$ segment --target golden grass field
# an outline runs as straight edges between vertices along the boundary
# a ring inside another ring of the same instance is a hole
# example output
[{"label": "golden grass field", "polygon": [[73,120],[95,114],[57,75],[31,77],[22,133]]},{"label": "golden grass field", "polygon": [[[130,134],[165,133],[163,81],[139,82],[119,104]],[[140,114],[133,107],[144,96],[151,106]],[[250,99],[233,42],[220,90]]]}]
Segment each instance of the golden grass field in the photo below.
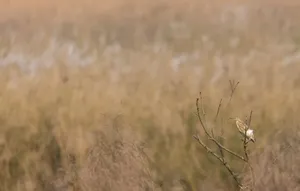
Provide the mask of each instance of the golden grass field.
[{"label": "golden grass field", "polygon": [[[0,5],[0,167],[0,190],[7,191],[84,191],[129,190],[238,190],[230,175],[219,162],[209,155],[192,137],[196,132],[203,133],[196,115],[195,99],[202,93],[208,126],[214,128],[217,135],[222,135],[226,146],[240,153],[242,149],[235,125],[228,117],[239,117],[243,119],[253,110],[252,123],[257,141],[250,145],[252,163],[256,179],[255,190],[289,191],[300,190],[299,166],[300,162],[300,117],[300,30],[299,19],[300,3],[291,0],[285,1],[209,1],[137,1],[73,1],[1,0]],[[248,182],[249,175],[240,162],[230,157],[230,162],[243,182]],[[240,83],[226,110],[230,97],[230,79]],[[219,121],[214,121],[219,102],[223,98]]]}]

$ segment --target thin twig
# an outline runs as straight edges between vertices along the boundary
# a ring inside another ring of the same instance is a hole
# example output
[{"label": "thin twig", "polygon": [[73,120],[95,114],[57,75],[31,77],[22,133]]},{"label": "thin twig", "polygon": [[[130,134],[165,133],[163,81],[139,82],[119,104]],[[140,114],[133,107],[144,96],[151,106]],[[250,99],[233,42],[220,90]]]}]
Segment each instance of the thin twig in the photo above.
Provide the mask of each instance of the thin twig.
[{"label": "thin twig", "polygon": [[244,145],[243,143],[244,147],[244,151],[245,157],[248,163],[249,158],[247,149],[247,145],[249,141],[247,139],[247,134],[246,136],[247,131],[250,127],[252,116],[252,112],[251,110],[250,115],[248,122],[248,126],[247,124],[244,132]]},{"label": "thin twig", "polygon": [[252,189],[251,189],[252,191],[255,186],[255,177],[253,168],[250,163],[249,160],[247,163],[249,167],[252,179]]},{"label": "thin twig", "polygon": [[221,157],[214,152],[203,143],[199,137],[199,135],[195,136],[196,135],[192,136],[197,140],[199,144],[205,148],[207,152],[211,154],[217,158],[226,168],[233,177],[235,181],[239,187],[240,188],[242,188],[242,186],[239,181],[238,178],[232,170],[230,166],[224,159],[224,158]]},{"label": "thin twig", "polygon": [[243,144],[244,148],[244,152],[246,160],[247,163],[248,160],[247,145],[247,142],[248,144],[246,133],[248,129],[245,129],[244,134],[244,139]]},{"label": "thin twig", "polygon": [[231,102],[232,99],[236,89],[239,83],[238,81],[235,85],[234,82],[234,81],[229,80],[230,84],[231,92],[229,100],[226,107],[227,108]]},{"label": "thin twig", "polygon": [[217,111],[214,121],[216,122],[219,115],[222,103],[222,99],[220,99],[220,100]]},{"label": "thin twig", "polygon": [[228,149],[224,146],[218,142],[218,141],[213,138],[208,138],[211,140],[218,146],[227,152],[240,159],[246,162],[246,159],[240,155]]},{"label": "thin twig", "polygon": [[[231,167],[225,159],[224,155],[224,151],[225,151],[235,157],[246,163],[249,167],[252,175],[252,182],[254,186],[254,176],[253,169],[249,162],[248,152],[247,150],[248,142],[246,134],[247,134],[248,127],[250,126],[252,115],[252,110],[250,114],[249,124],[247,128],[244,132],[244,140],[243,142],[245,157],[225,147],[220,141],[216,139],[214,133],[213,128],[211,128],[211,135],[208,131],[206,121],[206,115],[203,102],[203,98],[201,92],[199,93],[200,97],[196,99],[196,104],[197,114],[196,114],[203,129],[208,139],[209,140],[215,143],[218,148],[220,152],[220,155],[215,152],[204,143],[201,139],[199,135],[199,134],[193,136],[202,147],[209,153],[215,157],[222,163],[232,176],[235,181],[239,187],[240,189],[244,188],[242,184],[239,180],[237,176]],[[227,108],[230,103],[234,93],[239,83],[240,82],[234,83],[235,82],[230,80],[230,84],[231,92],[229,101],[227,104],[225,109]],[[215,116],[214,121],[216,123],[221,110],[222,103],[222,99],[221,99],[218,106],[217,112]],[[200,106],[201,104],[201,109],[198,102],[201,101]]]},{"label": "thin twig", "polygon": [[[254,187],[255,185],[255,179],[254,175],[253,168],[250,163],[247,149],[247,144],[246,147],[244,143],[244,150],[245,156],[247,160],[247,164],[250,170],[252,182],[252,187],[251,191]],[[252,114],[253,112],[251,109],[249,119],[247,122],[248,128],[250,128],[252,118]]]},{"label": "thin twig", "polygon": [[[206,113],[204,108],[203,99],[202,93],[201,92],[199,93],[201,105],[201,110],[202,112],[204,125],[207,127],[206,117]],[[212,129],[211,130],[211,135],[214,136],[214,133]]]},{"label": "thin twig", "polygon": [[253,111],[251,109],[250,114],[250,116],[248,121],[246,122],[249,124],[247,124],[249,128],[250,128],[252,117],[252,115]]},{"label": "thin twig", "polygon": [[197,98],[196,101],[197,115],[197,116],[199,120],[201,125],[205,132],[208,137],[211,137],[207,130],[205,125],[204,124],[200,115],[199,99],[200,98]]},{"label": "thin twig", "polygon": [[217,141],[216,139],[209,134],[206,128],[200,115],[200,110],[198,102],[199,104],[199,98],[197,98],[196,105],[197,111],[197,115],[201,125],[205,132],[208,137],[209,140],[213,141],[216,145],[229,153],[242,160],[245,161],[246,159],[238,154],[228,149]]},{"label": "thin twig", "polygon": [[[217,123],[217,121],[220,111],[222,104],[222,100],[221,98],[217,109],[217,111],[215,117],[214,122]],[[224,153],[222,147],[221,148],[218,144],[218,149],[222,158],[223,161],[225,161],[224,157]],[[213,138],[215,138],[214,135],[215,134],[211,134],[213,135]],[[220,139],[218,142],[222,143],[221,142]],[[211,132],[213,133],[213,131]]]}]

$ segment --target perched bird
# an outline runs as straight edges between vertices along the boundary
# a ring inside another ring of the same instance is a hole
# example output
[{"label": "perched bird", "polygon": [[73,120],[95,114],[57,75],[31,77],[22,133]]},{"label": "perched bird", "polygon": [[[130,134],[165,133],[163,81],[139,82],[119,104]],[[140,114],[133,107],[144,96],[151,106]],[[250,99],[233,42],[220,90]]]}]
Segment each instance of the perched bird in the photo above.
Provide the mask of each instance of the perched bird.
[{"label": "perched bird", "polygon": [[[248,127],[248,125],[243,122],[243,121],[236,117],[237,118],[230,118],[234,120],[235,120],[236,124],[237,127],[240,133],[244,136],[246,135],[246,138],[251,141],[254,142],[255,142],[254,133],[254,131]],[[246,130],[246,134],[245,132]]]}]

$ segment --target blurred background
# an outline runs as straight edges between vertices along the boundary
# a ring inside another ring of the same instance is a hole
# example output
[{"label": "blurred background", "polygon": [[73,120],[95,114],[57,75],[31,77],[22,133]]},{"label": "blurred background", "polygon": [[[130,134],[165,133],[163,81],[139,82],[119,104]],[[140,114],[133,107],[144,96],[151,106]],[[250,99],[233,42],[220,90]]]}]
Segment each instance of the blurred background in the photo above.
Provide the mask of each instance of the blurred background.
[{"label": "blurred background", "polygon": [[[201,90],[209,128],[214,128],[217,135],[222,136],[223,144],[239,153],[243,151],[235,124],[227,119],[232,116],[244,119],[253,111],[251,126],[254,130],[257,142],[250,145],[251,158],[256,178],[256,190],[300,190],[299,155],[300,135],[299,131],[300,91],[300,3],[295,0],[278,1],[266,0],[239,1],[201,0],[114,0],[108,1],[84,0],[26,0],[0,0],[0,191],[41,191],[45,190],[64,191],[129,190],[237,190],[236,184],[225,168],[193,139],[193,135],[198,132],[203,135],[200,124],[197,120],[195,102]],[[249,172],[243,168],[244,164],[227,155],[231,164],[242,182],[248,182]],[[230,102],[230,81],[240,82]],[[222,104],[218,119],[214,120],[221,98]]]}]

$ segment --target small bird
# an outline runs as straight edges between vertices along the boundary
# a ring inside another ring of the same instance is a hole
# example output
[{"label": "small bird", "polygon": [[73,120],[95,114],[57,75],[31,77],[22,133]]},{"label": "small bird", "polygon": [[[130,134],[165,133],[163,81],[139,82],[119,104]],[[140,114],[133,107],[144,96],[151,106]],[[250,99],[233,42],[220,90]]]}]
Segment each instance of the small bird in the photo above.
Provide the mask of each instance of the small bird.
[{"label": "small bird", "polygon": [[[254,131],[248,127],[248,125],[243,122],[243,121],[236,117],[237,118],[229,118],[234,120],[236,121],[236,125],[240,133],[244,136],[246,135],[246,138],[251,141],[254,142],[255,142],[254,133]],[[246,134],[245,132],[246,130]]]}]

